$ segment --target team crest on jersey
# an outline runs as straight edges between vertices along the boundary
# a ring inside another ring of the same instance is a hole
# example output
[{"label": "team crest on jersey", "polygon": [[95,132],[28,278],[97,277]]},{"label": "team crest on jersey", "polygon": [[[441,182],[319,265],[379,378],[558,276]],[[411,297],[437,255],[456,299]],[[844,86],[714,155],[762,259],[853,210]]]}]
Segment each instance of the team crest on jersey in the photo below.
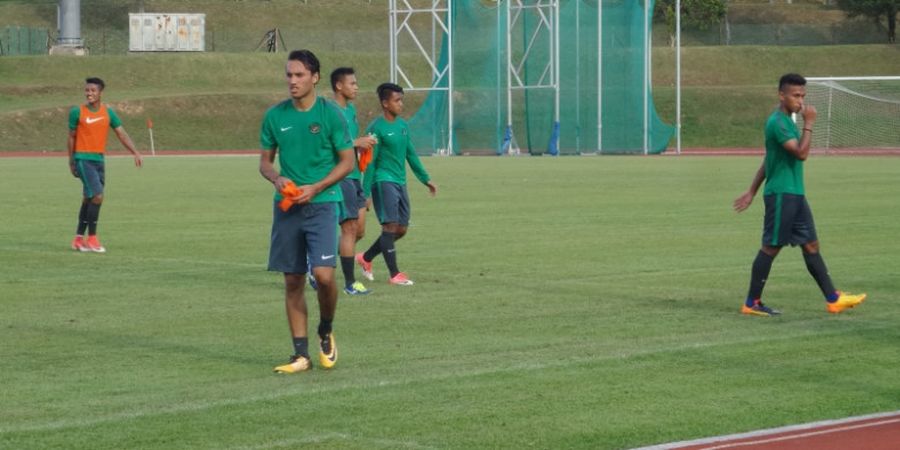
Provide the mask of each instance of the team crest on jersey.
[{"label": "team crest on jersey", "polygon": [[309,129],[310,133],[315,134],[319,134],[321,130],[321,125],[317,123],[312,123],[309,127]]}]

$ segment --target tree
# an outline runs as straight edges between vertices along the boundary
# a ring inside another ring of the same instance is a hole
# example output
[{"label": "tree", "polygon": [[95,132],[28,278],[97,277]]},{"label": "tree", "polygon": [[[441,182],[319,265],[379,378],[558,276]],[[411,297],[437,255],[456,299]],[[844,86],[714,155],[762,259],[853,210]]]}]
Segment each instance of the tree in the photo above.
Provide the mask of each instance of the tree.
[{"label": "tree", "polygon": [[[726,4],[726,0],[681,0],[681,21],[682,27],[695,27],[701,29],[706,29],[710,26],[719,23],[726,13],[727,8]],[[675,27],[676,14],[675,9],[675,0],[657,0],[655,8],[655,14],[657,18],[663,18],[666,24],[669,34],[669,39],[670,45],[674,45]],[[894,0],[884,0],[887,1],[896,1]]]},{"label": "tree", "polygon": [[880,26],[882,25],[882,18],[886,18],[887,22],[888,43],[895,43],[897,15],[900,10],[900,0],[837,0],[837,4],[840,9],[844,10],[849,17],[865,16],[871,18]]}]

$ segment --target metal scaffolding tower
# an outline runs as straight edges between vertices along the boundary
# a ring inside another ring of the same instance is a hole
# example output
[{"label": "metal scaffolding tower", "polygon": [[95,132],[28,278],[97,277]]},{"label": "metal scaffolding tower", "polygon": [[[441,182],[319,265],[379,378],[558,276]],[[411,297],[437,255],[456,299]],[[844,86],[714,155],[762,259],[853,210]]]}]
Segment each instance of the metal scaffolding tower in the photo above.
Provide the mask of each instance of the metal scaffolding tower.
[{"label": "metal scaffolding tower", "polygon": [[[447,135],[441,137],[442,148],[438,150],[438,154],[453,154],[454,137],[453,122],[453,41],[452,37],[453,19],[450,9],[451,0],[389,0],[390,49],[390,71],[391,81],[410,91],[447,91]],[[404,68],[413,64],[425,64],[429,67],[430,80],[413,80]],[[430,21],[430,30],[424,31],[415,29],[413,24],[420,24],[424,21]],[[401,63],[400,52],[407,49],[406,57]],[[445,52],[443,65],[441,59],[442,45]],[[410,53],[416,56],[415,61],[408,58]],[[408,53],[408,46],[412,46],[414,51]]]},{"label": "metal scaffolding tower", "polygon": [[[559,73],[559,0],[508,0],[506,4],[507,56],[507,119],[502,148],[503,152],[509,154],[520,154],[520,149],[516,141],[513,126],[513,90],[550,89],[554,90],[554,120],[552,137],[548,145],[548,153],[555,155],[559,152],[559,116],[560,96]],[[546,61],[537,61],[542,69],[540,75],[535,79],[529,80],[525,75],[525,67],[533,55],[532,50],[540,43],[549,46]],[[513,53],[513,40],[520,35],[519,28],[524,26],[525,14],[533,14],[538,22],[525,37],[524,51]]]}]

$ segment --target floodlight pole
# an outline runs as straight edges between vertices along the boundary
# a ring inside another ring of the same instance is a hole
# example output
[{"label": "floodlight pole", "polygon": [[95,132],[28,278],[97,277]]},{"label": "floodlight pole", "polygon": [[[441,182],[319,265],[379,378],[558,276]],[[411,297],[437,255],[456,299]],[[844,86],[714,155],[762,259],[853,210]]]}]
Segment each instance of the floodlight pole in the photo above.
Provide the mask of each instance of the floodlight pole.
[{"label": "floodlight pole", "polygon": [[681,41],[681,0],[676,0],[676,40],[675,44],[676,48],[676,154],[680,155],[682,143],[681,140],[682,119],[681,112]]},{"label": "floodlight pole", "polygon": [[602,141],[602,107],[603,57],[603,19],[602,15],[603,5],[603,1],[598,1],[597,8],[597,15],[598,29],[597,40],[598,44],[597,73],[597,152],[601,154],[603,150]]},{"label": "floodlight pole", "polygon": [[644,1],[644,31],[643,35],[645,40],[644,71],[643,106],[643,151],[646,156],[649,152],[649,105],[650,67],[651,61],[650,52],[651,48],[650,43],[649,28],[650,6],[650,2]]}]

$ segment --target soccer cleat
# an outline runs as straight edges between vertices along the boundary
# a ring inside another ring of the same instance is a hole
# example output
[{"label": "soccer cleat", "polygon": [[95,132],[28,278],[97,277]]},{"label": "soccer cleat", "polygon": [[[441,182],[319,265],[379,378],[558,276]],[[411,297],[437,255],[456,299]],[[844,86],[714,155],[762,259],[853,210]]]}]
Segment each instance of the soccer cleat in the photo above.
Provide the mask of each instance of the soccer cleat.
[{"label": "soccer cleat", "polygon": [[350,295],[357,296],[366,295],[372,292],[364,286],[361,282],[357,281],[348,286],[344,287],[344,292]]},{"label": "soccer cleat", "polygon": [[372,263],[365,261],[364,256],[363,258],[363,253],[357,253],[355,258],[357,263],[361,268],[363,276],[370,281],[374,281],[374,276],[372,270]]},{"label": "soccer cleat", "polygon": [[82,235],[76,235],[73,240],[71,244],[72,250],[76,251],[87,252],[91,250],[87,247]]},{"label": "soccer cleat", "polygon": [[318,289],[317,282],[314,275],[310,272],[307,277],[310,286],[313,290],[317,290]]},{"label": "soccer cleat", "polygon": [[336,363],[338,354],[333,333],[328,333],[325,338],[320,338],[320,351],[319,355],[320,365],[325,369],[331,369]]},{"label": "soccer cleat", "polygon": [[866,293],[855,295],[847,293],[839,292],[839,298],[834,302],[827,302],[827,311],[830,313],[836,314],[862,303],[866,299],[867,295]]},{"label": "soccer cleat", "polygon": [[405,273],[399,272],[393,277],[389,279],[390,284],[397,285],[406,286],[410,286],[415,283],[407,277]]},{"label": "soccer cleat", "polygon": [[780,315],[782,313],[779,311],[765,306],[762,302],[757,300],[752,307],[749,307],[745,304],[742,306],[741,313],[747,315],[766,316],[764,317]]},{"label": "soccer cleat", "polygon": [[98,253],[105,253],[107,249],[100,244],[99,240],[96,235],[92,235],[87,238],[86,245],[87,250],[81,250],[84,251],[88,251]]},{"label": "soccer cleat", "polygon": [[304,356],[296,355],[291,356],[291,362],[287,364],[275,367],[273,371],[277,373],[296,373],[306,371],[311,368],[311,363],[309,358]]}]

